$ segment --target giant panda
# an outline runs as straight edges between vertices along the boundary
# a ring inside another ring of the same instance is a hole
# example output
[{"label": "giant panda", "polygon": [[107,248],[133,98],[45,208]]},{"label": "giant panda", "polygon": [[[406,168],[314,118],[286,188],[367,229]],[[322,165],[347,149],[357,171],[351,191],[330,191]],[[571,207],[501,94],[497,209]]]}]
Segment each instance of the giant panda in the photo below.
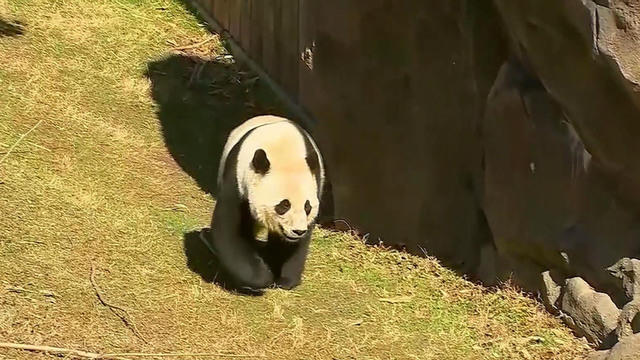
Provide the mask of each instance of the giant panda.
[{"label": "giant panda", "polygon": [[313,228],[318,214],[325,178],[323,159],[315,143],[309,134],[290,120],[278,116],[264,115],[249,119],[231,132],[223,149],[218,172],[218,192],[211,226],[210,247],[216,257],[220,275],[226,286],[242,292],[260,293],[266,288],[275,286],[289,290],[300,284]]}]

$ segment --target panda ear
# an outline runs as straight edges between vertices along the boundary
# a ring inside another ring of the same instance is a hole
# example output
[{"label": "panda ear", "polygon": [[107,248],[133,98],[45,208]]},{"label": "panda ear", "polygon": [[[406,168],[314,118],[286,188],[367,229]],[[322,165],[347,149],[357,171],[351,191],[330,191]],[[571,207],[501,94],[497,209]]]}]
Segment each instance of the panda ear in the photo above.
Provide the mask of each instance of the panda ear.
[{"label": "panda ear", "polygon": [[308,154],[306,158],[307,163],[311,171],[314,172],[319,169],[319,162],[318,157],[315,151],[313,151]]},{"label": "panda ear", "polygon": [[267,157],[266,153],[263,149],[259,149],[255,151],[253,159],[251,164],[254,171],[259,174],[264,175],[269,171],[270,167],[270,163]]}]

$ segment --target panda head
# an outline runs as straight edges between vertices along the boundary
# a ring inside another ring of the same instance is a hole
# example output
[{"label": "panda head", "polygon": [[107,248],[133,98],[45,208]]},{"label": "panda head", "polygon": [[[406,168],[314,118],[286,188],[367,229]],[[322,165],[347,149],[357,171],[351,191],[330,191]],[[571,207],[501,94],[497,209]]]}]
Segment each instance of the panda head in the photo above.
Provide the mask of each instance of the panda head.
[{"label": "panda head", "polygon": [[254,175],[250,185],[247,189],[250,210],[253,217],[265,226],[269,232],[280,236],[287,241],[296,242],[305,236],[311,229],[318,214],[319,203],[317,183],[314,174],[318,164],[317,157],[313,155],[293,160],[289,158],[285,161],[270,161],[266,152],[262,149],[257,149],[254,153],[251,163],[251,169]]}]

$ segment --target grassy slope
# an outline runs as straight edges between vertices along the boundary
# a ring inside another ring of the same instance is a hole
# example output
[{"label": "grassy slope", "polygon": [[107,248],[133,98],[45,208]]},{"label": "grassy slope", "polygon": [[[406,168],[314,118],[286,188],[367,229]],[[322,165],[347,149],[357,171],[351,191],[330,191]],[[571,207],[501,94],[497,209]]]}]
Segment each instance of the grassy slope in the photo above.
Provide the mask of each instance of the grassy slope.
[{"label": "grassy slope", "polygon": [[[431,261],[375,248],[366,248],[351,237],[318,231],[302,287],[293,292],[272,291],[260,298],[234,296],[203,280],[187,267],[183,242],[190,246],[194,270],[206,265],[206,251],[199,247],[192,231],[208,225],[213,202],[202,190],[210,181],[216,160],[212,157],[231,125],[248,115],[271,110],[272,101],[260,84],[252,86],[253,77],[230,66],[209,61],[200,75],[190,80],[197,62],[179,53],[170,53],[171,44],[191,44],[210,36],[178,2],[167,0],[0,0],[0,20],[19,20],[27,24],[24,36],[0,36],[0,155],[37,121],[44,121],[0,166],[0,340],[78,348],[97,352],[150,351],[227,351],[239,354],[263,354],[272,359],[484,359],[488,358],[575,359],[585,347],[533,302],[510,291],[489,292],[468,283]],[[95,264],[95,278],[106,300],[125,307],[147,344],[97,300],[90,281],[91,264]],[[0,358],[48,358],[19,352],[0,350]],[[220,44],[212,40],[191,57],[222,50]],[[399,303],[382,302],[380,298],[407,297]]]}]

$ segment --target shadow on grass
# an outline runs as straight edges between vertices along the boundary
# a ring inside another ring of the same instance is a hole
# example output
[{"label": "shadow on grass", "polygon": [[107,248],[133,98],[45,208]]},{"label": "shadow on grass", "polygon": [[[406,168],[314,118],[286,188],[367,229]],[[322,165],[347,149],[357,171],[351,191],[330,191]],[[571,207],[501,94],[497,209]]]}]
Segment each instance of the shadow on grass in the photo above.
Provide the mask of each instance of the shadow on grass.
[{"label": "shadow on grass", "polygon": [[215,257],[204,241],[208,241],[210,233],[208,227],[200,230],[188,232],[184,236],[183,242],[184,250],[187,260],[187,265],[189,269],[200,276],[206,283],[214,283],[218,286],[227,291],[238,295],[253,296],[259,296],[265,293],[262,291],[252,291],[242,290],[229,286],[220,270],[219,265]]},{"label": "shadow on grass", "polygon": [[13,22],[9,22],[0,18],[0,37],[12,37],[19,36],[24,34],[24,24],[18,21]]},{"label": "shadow on grass", "polygon": [[152,95],[157,107],[157,115],[160,121],[166,146],[178,165],[196,181],[202,190],[215,196],[215,183],[220,156],[227,137],[231,130],[252,116],[267,114],[289,116],[270,89],[255,74],[228,60],[208,60],[196,56],[172,55],[163,59],[148,64],[147,76],[152,82]]}]

